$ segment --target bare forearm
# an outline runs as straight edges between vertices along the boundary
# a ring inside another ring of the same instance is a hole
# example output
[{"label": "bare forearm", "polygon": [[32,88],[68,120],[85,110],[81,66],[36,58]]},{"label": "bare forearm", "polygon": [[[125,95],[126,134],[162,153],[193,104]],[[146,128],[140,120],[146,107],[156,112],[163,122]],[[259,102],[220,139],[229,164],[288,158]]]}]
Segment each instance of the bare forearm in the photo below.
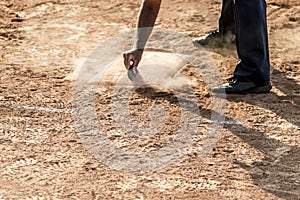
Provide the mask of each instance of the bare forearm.
[{"label": "bare forearm", "polygon": [[123,54],[124,60],[124,64],[126,68],[126,69],[135,68],[137,67],[141,59],[143,54],[143,50],[149,37],[151,33],[160,8],[160,5],[162,0],[143,0],[143,1],[139,15],[137,27],[138,28],[137,35],[136,43],[134,49],[128,51]]},{"label": "bare forearm", "polygon": [[146,43],[152,31],[152,29],[154,25],[160,8],[161,0],[144,0],[140,11],[138,22],[138,31],[137,36],[136,49],[144,49]]}]

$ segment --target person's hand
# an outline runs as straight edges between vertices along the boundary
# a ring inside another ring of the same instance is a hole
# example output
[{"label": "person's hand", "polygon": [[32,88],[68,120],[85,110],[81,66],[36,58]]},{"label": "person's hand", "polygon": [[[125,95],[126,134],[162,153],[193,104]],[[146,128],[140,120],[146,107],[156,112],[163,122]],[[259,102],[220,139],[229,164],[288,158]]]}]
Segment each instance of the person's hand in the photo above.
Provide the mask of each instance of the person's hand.
[{"label": "person's hand", "polygon": [[135,67],[135,69],[138,65],[142,57],[143,51],[142,49],[134,49],[130,50],[124,53],[123,56],[124,60],[124,64],[127,70],[131,67]]}]

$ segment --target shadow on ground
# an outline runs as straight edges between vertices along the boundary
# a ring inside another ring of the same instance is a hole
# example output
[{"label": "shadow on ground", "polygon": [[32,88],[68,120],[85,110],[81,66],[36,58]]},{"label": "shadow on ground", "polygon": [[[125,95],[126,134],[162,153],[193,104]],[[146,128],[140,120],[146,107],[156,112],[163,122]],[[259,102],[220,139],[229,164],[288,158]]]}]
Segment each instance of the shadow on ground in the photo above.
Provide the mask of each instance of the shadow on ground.
[{"label": "shadow on ground", "polygon": [[[239,161],[234,162],[250,172],[254,182],[258,187],[283,199],[296,200],[300,198],[300,147],[296,146],[288,145],[280,141],[270,137],[265,134],[263,129],[259,130],[256,128],[250,128],[237,122],[232,125],[225,125],[224,128],[228,130],[240,138],[245,142],[264,154],[265,158],[261,161],[253,162],[251,166]],[[275,113],[282,118],[296,126],[300,127],[299,118],[299,100],[297,100],[297,94],[299,86],[295,81],[286,78],[284,74],[274,70],[274,78],[281,80],[274,86],[287,95],[284,96],[280,96],[273,92],[261,95],[246,95],[242,96],[238,95],[228,95],[226,100],[233,102],[245,102],[252,105],[257,106]],[[157,98],[164,98],[174,105],[178,100],[172,94],[157,92],[149,87],[146,89],[139,89],[135,91],[146,97],[154,99]],[[211,110],[200,108],[200,116],[209,119],[211,118]],[[234,122],[235,120],[227,117],[227,120]],[[286,83],[283,85],[278,83],[282,81]],[[296,128],[291,131],[300,131]],[[195,110],[190,110],[190,112],[195,112]],[[190,104],[194,104],[194,102],[189,102]],[[284,103],[284,105],[278,105]]]},{"label": "shadow on ground", "polygon": [[[225,126],[225,128],[229,130],[234,134],[242,139],[249,144],[265,154],[265,159],[261,161],[252,163],[252,166],[239,162],[238,163],[239,165],[251,173],[254,183],[263,189],[281,198],[288,199],[300,199],[300,147],[288,145],[267,136],[262,132],[255,129],[246,128],[242,125]],[[272,78],[278,81],[273,85],[286,95],[280,96],[273,92],[264,95],[228,96],[226,100],[237,102],[242,101],[255,106],[262,107],[263,109],[272,111],[282,118],[294,125],[300,127],[300,118],[299,85],[292,79],[286,77],[284,73],[274,69]],[[299,132],[299,129],[292,129],[290,130]]]}]

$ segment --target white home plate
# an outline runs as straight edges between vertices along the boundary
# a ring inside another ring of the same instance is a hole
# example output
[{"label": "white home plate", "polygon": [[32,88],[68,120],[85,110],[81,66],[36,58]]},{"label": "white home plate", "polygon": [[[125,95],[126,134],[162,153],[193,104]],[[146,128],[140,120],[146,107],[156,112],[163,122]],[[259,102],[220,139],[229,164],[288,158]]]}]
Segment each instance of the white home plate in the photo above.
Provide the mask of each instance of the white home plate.
[{"label": "white home plate", "polygon": [[116,85],[129,87],[146,85],[149,86],[156,86],[160,85],[166,88],[170,89],[181,88],[187,86],[187,82],[184,78],[178,71],[187,64],[187,60],[184,59],[182,55],[174,53],[170,53],[159,51],[153,51],[149,50],[144,52],[143,57],[137,69],[138,73],[136,73],[131,81],[126,68],[125,68],[122,55],[118,57],[110,63],[102,74],[98,74],[89,81],[88,84],[96,84],[100,86],[111,86]]}]

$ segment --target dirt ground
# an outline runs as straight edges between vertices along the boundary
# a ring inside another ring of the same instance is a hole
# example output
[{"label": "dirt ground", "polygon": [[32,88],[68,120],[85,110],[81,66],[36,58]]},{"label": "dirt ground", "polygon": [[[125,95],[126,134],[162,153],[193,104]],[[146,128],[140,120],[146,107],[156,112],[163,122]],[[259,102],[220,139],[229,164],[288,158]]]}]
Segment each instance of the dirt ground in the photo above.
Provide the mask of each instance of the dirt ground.
[{"label": "dirt ground", "polygon": [[[196,150],[183,155],[176,161],[156,171],[144,173],[133,173],[114,170],[95,159],[84,146],[76,131],[72,114],[74,81],[68,79],[78,65],[83,60],[104,40],[128,28],[134,28],[141,1],[131,0],[126,2],[119,0],[96,1],[88,0],[32,0],[18,1],[6,0],[0,2],[0,112],[1,116],[0,121],[0,199],[168,199],[282,199],[295,200],[300,199],[300,37],[300,4],[298,0],[268,0],[268,11],[269,39],[273,89],[269,94],[240,96],[234,95],[227,96],[226,123],[221,131],[220,137],[216,145],[206,158],[201,159]],[[217,22],[221,4],[219,0],[208,1],[200,0],[165,0],[157,21],[158,26],[176,31],[192,37],[200,36],[217,27]],[[149,105],[155,101],[165,106],[171,114],[169,122],[161,135],[141,144],[137,141],[131,144],[144,149],[158,149],[168,140],[177,120],[178,106],[170,103],[169,97],[146,90],[147,95],[135,94],[133,98],[137,103],[132,103],[132,108],[141,123],[148,120],[145,114],[148,110]],[[106,131],[116,130],[112,116],[110,104],[112,97],[108,87],[96,95],[98,116]],[[224,50],[219,52],[209,51],[224,79],[230,76],[237,61],[234,51]],[[199,97],[200,117],[209,119],[211,114],[208,89],[204,89],[199,76],[199,84],[194,87],[194,94]],[[130,144],[130,139],[122,135],[109,135],[110,139],[115,142]],[[199,124],[199,136],[201,131],[207,129],[208,123]],[[198,144],[194,143],[191,149],[197,149]],[[191,72],[189,79],[196,79]]]}]

